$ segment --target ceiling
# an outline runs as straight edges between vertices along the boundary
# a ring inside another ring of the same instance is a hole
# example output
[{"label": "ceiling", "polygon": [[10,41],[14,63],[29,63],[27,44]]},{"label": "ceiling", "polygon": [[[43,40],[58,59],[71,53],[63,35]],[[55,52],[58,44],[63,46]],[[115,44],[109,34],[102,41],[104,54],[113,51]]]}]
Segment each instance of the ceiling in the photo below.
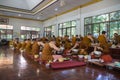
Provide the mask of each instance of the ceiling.
[{"label": "ceiling", "polygon": [[97,2],[102,0],[0,0],[0,15],[3,16],[11,17],[15,18],[19,18],[30,19],[43,21],[51,18],[57,15],[60,15],[69,11],[72,10],[79,8],[80,6],[84,7],[84,6]]}]

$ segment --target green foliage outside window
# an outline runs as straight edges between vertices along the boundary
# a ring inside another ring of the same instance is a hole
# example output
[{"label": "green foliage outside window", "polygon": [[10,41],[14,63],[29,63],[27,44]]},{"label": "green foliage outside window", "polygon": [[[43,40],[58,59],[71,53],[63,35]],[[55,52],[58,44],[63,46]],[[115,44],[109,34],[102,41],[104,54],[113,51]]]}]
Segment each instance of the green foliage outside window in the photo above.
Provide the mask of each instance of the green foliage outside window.
[{"label": "green foliage outside window", "polygon": [[107,31],[107,36],[111,39],[112,38],[114,33],[118,33],[120,36],[120,11],[115,11],[110,13],[94,16],[88,17],[84,19],[85,23],[84,21],[85,26],[84,24],[85,28],[84,26],[85,31],[85,35],[89,32],[90,32],[94,35],[97,36],[95,35],[101,34],[102,31]]},{"label": "green foliage outside window", "polygon": [[62,23],[59,24],[58,30],[59,34],[58,32],[59,36],[61,36],[70,35],[68,36],[76,35],[75,28],[76,30],[76,21],[74,20],[72,21],[70,21]]}]

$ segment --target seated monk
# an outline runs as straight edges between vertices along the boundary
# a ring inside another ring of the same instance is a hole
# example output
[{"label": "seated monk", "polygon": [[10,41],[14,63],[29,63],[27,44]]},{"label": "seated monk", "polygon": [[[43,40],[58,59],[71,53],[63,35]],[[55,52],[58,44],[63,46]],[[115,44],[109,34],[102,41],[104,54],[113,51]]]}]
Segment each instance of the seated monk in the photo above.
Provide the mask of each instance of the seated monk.
[{"label": "seated monk", "polygon": [[14,48],[18,51],[19,51],[21,47],[21,43],[19,42],[19,38],[16,38],[16,48]]},{"label": "seated monk", "polygon": [[109,45],[107,39],[106,35],[106,31],[102,31],[102,34],[98,36],[98,40],[101,46],[103,46],[103,45],[109,48],[111,45],[110,43]]},{"label": "seated monk", "polygon": [[94,42],[94,38],[93,38],[92,34],[88,33],[88,35],[83,38],[82,42],[87,45],[90,46],[91,46],[91,43]]},{"label": "seated monk", "polygon": [[14,50],[15,50],[17,46],[17,42],[14,38],[13,43],[13,44]]},{"label": "seated monk", "polygon": [[32,48],[31,53],[32,51],[32,55],[39,55],[40,47],[38,44],[38,42],[35,38],[33,41]]},{"label": "seated monk", "polygon": [[79,54],[82,55],[87,55],[88,53],[87,52],[88,46],[82,42],[80,44],[80,49]]},{"label": "seated monk", "polygon": [[65,41],[64,48],[65,48],[64,53],[67,54],[67,52],[71,49],[72,45],[69,39]]},{"label": "seated monk", "polygon": [[46,42],[42,51],[42,58],[41,56],[42,61],[49,62],[49,61],[53,61],[53,55],[52,57],[53,53],[52,54],[53,50],[60,51],[60,47],[59,49],[55,44],[55,40],[53,39],[51,39],[50,42],[47,43]]},{"label": "seated monk", "polygon": [[77,38],[74,45],[73,46],[73,47],[68,51],[71,52],[71,50],[75,49],[79,49],[81,41],[79,38]]},{"label": "seated monk", "polygon": [[30,54],[31,54],[31,49],[32,45],[30,39],[26,40],[25,53]]},{"label": "seated monk", "polygon": [[59,42],[61,41],[59,35],[56,39],[56,46],[59,47],[60,47],[61,43]]},{"label": "seated monk", "polygon": [[76,41],[76,36],[73,35],[72,38],[72,45],[75,45]]},{"label": "seated monk", "polygon": [[38,40],[38,44],[40,47],[40,52],[42,52],[43,48],[45,43],[42,42],[42,39],[40,39]]},{"label": "seated monk", "polygon": [[21,42],[17,42],[17,44],[16,49],[19,50],[20,50],[21,46]]},{"label": "seated monk", "polygon": [[25,50],[26,42],[26,38],[25,40],[21,42],[21,50]]},{"label": "seated monk", "polygon": [[113,41],[115,44],[119,44],[120,42],[120,35],[117,34],[119,33],[114,33]]}]

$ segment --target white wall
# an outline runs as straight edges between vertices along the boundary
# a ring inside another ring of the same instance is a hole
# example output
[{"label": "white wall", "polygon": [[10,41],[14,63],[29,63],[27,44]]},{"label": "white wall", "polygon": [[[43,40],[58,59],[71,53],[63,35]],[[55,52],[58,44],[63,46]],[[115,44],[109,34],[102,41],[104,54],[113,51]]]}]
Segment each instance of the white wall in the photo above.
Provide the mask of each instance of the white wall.
[{"label": "white wall", "polygon": [[[78,9],[76,10],[63,15],[59,16],[56,17],[48,20],[44,22],[43,27],[46,27],[57,23],[58,24],[64,22],[73,20],[77,20],[77,26],[76,30],[77,34],[85,35],[84,34],[84,18],[87,17],[101,14],[110,12],[118,10],[120,10],[120,0],[105,0],[98,2],[98,3],[87,6],[80,9]],[[57,34],[57,32],[59,31],[55,30]],[[81,12],[81,16],[80,14]],[[56,27],[58,27],[57,25]]]},{"label": "white wall", "polygon": [[11,18],[9,18],[9,25],[12,25],[13,27],[13,38],[19,37],[20,39],[20,34],[21,26],[34,27],[40,27],[41,30],[40,34],[42,31],[42,27],[43,29],[42,24],[40,21],[27,20],[23,19]]}]

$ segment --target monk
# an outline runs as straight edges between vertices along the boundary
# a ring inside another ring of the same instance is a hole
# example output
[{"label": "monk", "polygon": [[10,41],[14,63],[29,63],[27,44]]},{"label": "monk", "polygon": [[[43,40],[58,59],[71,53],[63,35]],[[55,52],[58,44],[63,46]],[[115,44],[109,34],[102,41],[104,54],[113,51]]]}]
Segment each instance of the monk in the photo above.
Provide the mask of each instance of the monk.
[{"label": "monk", "polygon": [[32,55],[39,55],[40,47],[38,44],[38,42],[35,38],[33,41],[32,48],[31,53],[32,51]]},{"label": "monk", "polygon": [[13,44],[14,50],[15,50],[17,46],[17,42],[14,38],[13,43]]},{"label": "monk", "polygon": [[94,42],[94,39],[91,33],[87,33],[89,34],[83,38],[82,42],[87,45],[90,46],[91,46],[91,43]]},{"label": "monk", "polygon": [[119,35],[116,33],[114,33],[114,35],[113,40],[115,44],[119,44],[120,42],[120,35]]},{"label": "monk", "polygon": [[66,55],[68,51],[69,53],[70,48],[71,50],[72,44],[70,40],[69,41],[69,36],[66,35],[64,39],[64,48],[65,48],[64,52]]},{"label": "monk", "polygon": [[76,41],[76,36],[73,35],[72,38],[72,45],[75,45]]},{"label": "monk", "polygon": [[52,52],[53,50],[60,51],[60,47],[59,49],[55,44],[55,40],[53,39],[51,39],[50,42],[47,43],[46,42],[42,51],[42,58],[41,56],[42,60],[42,61],[49,62],[49,61],[53,61],[53,55],[52,57],[53,53]]},{"label": "monk", "polygon": [[98,40],[101,46],[102,45],[107,45],[108,44],[106,35],[106,31],[102,31],[102,34],[98,36]]},{"label": "monk", "polygon": [[108,43],[106,35],[106,31],[102,31],[102,34],[98,36],[98,40],[100,44],[100,47],[102,47],[104,52],[105,49],[105,51],[110,49],[108,48],[113,44]]},{"label": "monk", "polygon": [[59,47],[60,47],[61,43],[60,44],[61,41],[59,35],[56,39],[56,46]]},{"label": "monk", "polygon": [[21,50],[25,50],[26,42],[26,38],[25,40],[21,42]]},{"label": "monk", "polygon": [[19,51],[21,47],[21,43],[19,42],[19,38],[16,38],[14,44],[14,50],[15,50]]},{"label": "monk", "polygon": [[88,52],[88,45],[86,43],[82,42],[80,44],[79,50],[80,48],[79,53],[81,55],[87,55],[88,54],[87,50]]},{"label": "monk", "polygon": [[22,45],[20,44],[22,43],[18,41],[17,44],[16,49],[19,50],[20,50],[20,49]]},{"label": "monk", "polygon": [[30,54],[31,54],[31,49],[32,45],[30,39],[26,40],[25,53]]},{"label": "monk", "polygon": [[74,49],[79,49],[80,47],[81,40],[79,38],[77,39],[76,40],[74,45],[69,51],[69,52]]}]

